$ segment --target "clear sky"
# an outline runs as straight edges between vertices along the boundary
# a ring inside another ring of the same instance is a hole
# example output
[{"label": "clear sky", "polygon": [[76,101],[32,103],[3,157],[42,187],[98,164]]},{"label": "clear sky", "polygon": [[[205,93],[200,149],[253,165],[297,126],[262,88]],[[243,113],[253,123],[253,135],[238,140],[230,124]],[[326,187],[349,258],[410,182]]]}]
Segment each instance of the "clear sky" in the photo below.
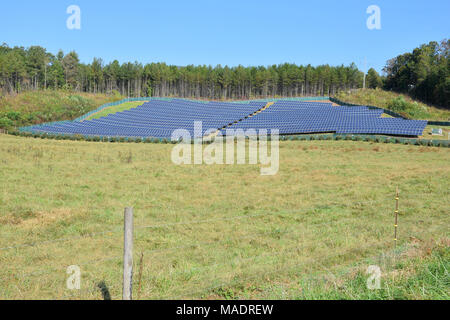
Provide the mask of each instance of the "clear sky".
[{"label": "clear sky", "polygon": [[[0,42],[5,42],[10,46],[22,46],[41,45],[54,54],[61,48],[65,52],[76,49],[82,62],[91,62],[94,57],[101,57],[106,63],[116,59],[120,61],[161,62],[178,65],[198,64],[215,65],[268,65],[281,63],[347,65],[354,61],[363,70],[365,56],[368,66],[380,71],[388,59],[411,50],[419,45],[434,40],[439,41],[450,36],[450,0],[305,0],[228,0],[224,1],[206,0],[185,0],[181,1],[159,0],[129,0],[125,1],[83,0],[39,0],[4,0],[0,6]],[[65,24],[69,16],[66,12],[68,5],[78,5],[81,10],[81,30],[69,30]],[[369,30],[365,24],[369,16],[365,11],[372,4],[381,8],[381,30]]]}]

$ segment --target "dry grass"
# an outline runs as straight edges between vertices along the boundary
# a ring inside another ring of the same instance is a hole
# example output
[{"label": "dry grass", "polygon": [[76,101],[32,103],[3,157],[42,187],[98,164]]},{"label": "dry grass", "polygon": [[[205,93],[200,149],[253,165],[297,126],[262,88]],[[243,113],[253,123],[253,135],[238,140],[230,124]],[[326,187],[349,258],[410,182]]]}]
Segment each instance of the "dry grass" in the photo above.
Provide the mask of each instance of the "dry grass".
[{"label": "dry grass", "polygon": [[9,95],[0,97],[0,128],[11,128],[52,121],[68,120],[76,118],[106,103],[120,100],[123,98],[119,95],[93,94],[89,93],[62,91],[64,90],[45,90],[41,91],[29,91],[14,95]]},{"label": "dry grass", "polygon": [[[98,285],[104,282],[114,299],[121,296],[122,222],[124,206],[133,206],[135,210],[135,246],[136,260],[144,252],[142,298],[205,297],[242,297],[250,289],[267,297],[266,286],[289,287],[298,290],[307,290],[298,282],[304,274],[327,274],[326,268],[346,267],[392,249],[394,191],[397,186],[401,189],[399,233],[401,246],[408,247],[411,237],[423,241],[445,237],[448,233],[448,192],[450,149],[345,141],[288,141],[280,143],[280,172],[274,176],[261,176],[258,165],[197,165],[175,166],[170,159],[172,145],[158,144],[96,143],[31,139],[0,135],[0,248],[64,238],[71,240],[45,243],[34,246],[0,250],[0,277],[1,297],[8,299],[24,298],[41,299],[65,298],[102,299]],[[66,289],[66,267],[73,264],[80,265],[82,272],[82,292],[73,292]],[[298,298],[291,289],[285,292],[274,290],[269,296],[277,298]]]},{"label": "dry grass", "polygon": [[[362,90],[362,89],[350,93],[342,91],[337,94],[336,98],[342,101],[355,104],[376,106],[382,108],[389,109],[389,106],[392,101],[400,96],[400,94],[394,92],[377,89],[368,89]],[[419,113],[420,117],[412,117],[427,120],[450,121],[450,110],[439,108],[416,101],[410,98],[408,95],[402,94],[402,95],[407,103],[417,103],[417,108],[422,111]]]}]

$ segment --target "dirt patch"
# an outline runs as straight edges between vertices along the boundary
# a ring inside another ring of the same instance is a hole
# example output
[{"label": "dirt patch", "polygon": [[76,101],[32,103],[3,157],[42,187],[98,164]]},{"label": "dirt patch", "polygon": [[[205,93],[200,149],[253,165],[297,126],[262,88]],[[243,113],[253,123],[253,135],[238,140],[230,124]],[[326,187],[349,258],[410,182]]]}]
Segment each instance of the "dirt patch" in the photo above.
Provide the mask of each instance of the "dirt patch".
[{"label": "dirt patch", "polygon": [[[9,224],[18,225],[27,229],[31,229],[37,227],[41,227],[47,225],[70,218],[76,215],[80,215],[79,210],[75,213],[72,209],[64,208],[60,208],[49,211],[51,212],[41,211],[33,212],[30,218],[23,218],[12,215],[7,216],[0,219],[0,223],[5,224]],[[84,214],[83,212],[80,214]]]}]

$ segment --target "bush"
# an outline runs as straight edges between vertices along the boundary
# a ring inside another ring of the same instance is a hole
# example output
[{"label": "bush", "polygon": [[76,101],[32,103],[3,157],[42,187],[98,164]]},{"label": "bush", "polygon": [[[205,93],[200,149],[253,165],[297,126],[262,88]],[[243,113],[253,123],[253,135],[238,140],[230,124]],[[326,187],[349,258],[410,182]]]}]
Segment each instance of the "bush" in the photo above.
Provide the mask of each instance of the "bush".
[{"label": "bush", "polygon": [[12,127],[14,123],[13,122],[13,121],[6,117],[2,117],[4,118],[0,118],[0,129],[8,129]]},{"label": "bush", "polygon": [[13,121],[17,121],[16,122],[21,120],[22,118],[22,116],[20,112],[14,111],[10,111],[6,113],[6,117]]},{"label": "bush", "polygon": [[388,104],[388,109],[401,115],[405,117],[414,118],[427,118],[429,115],[427,111],[426,107],[420,105],[416,102],[411,103],[406,101],[404,97],[401,95],[396,98],[392,99]]},{"label": "bush", "polygon": [[441,142],[439,141],[434,141],[433,145],[436,147],[440,147],[441,146]]}]

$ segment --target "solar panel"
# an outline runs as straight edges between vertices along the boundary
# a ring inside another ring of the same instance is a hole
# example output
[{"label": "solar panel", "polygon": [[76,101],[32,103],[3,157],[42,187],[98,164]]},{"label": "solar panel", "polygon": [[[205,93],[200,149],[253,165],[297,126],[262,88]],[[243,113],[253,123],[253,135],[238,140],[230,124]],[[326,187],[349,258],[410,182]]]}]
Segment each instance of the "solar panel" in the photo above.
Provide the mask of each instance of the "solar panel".
[{"label": "solar panel", "polygon": [[81,121],[69,121],[33,126],[22,129],[31,132],[43,132],[53,134],[79,134],[89,136],[145,137],[170,138],[175,129],[186,129],[193,137],[194,133],[194,121],[202,121],[202,135],[209,129],[220,130],[225,135],[227,130],[221,130],[228,126],[233,129],[278,129],[281,134],[291,134],[333,132],[343,134],[386,134],[408,136],[421,136],[428,122],[420,120],[407,120],[396,118],[381,118],[383,110],[360,106],[334,106],[330,103],[297,101],[293,100],[279,100],[263,110],[259,112],[266,105],[266,101],[250,101],[246,103],[196,101],[180,99],[166,99],[162,100],[154,99],[138,107],[108,115],[99,119]]}]

